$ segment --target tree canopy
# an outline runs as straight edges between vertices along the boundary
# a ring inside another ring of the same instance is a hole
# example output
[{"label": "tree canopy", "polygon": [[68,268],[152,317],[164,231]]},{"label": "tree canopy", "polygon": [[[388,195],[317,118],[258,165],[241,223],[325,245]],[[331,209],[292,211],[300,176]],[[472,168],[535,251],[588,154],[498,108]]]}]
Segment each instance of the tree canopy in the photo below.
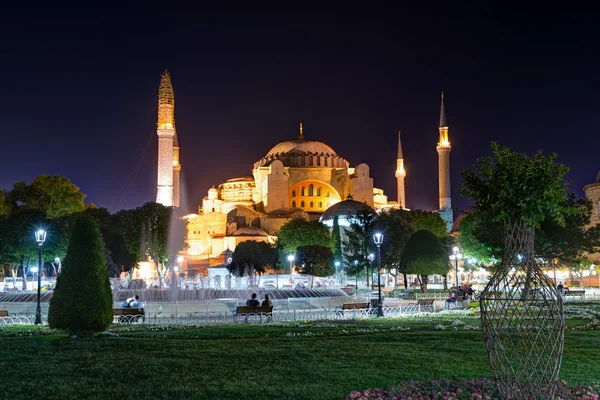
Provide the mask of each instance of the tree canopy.
[{"label": "tree canopy", "polygon": [[85,210],[85,205],[84,200],[86,195],[80,192],[80,189],[67,178],[59,175],[52,176],[46,175],[41,175],[34,178],[30,185],[25,182],[16,182],[13,187],[8,196],[12,208],[20,208],[28,210],[35,210],[43,212],[51,219],[69,215],[81,212]]},{"label": "tree canopy", "polygon": [[332,275],[335,271],[333,263],[334,263],[333,253],[329,247],[318,245],[309,245],[307,246],[301,246],[297,248],[296,263],[300,268],[300,272],[304,274],[308,274],[320,277],[324,277]]},{"label": "tree canopy", "polygon": [[567,198],[567,185],[564,178],[569,168],[555,162],[557,156],[554,154],[548,157],[539,152],[532,157],[511,150],[492,142],[492,156],[479,159],[472,169],[466,169],[460,172],[464,183],[459,193],[475,202],[472,211],[480,221],[487,222],[507,223],[522,220],[530,227],[539,227],[540,223],[547,218],[553,218],[560,227],[565,225],[563,207]]},{"label": "tree canopy", "polygon": [[239,243],[234,250],[231,263],[228,267],[230,273],[238,276],[258,274],[264,273],[269,266],[274,267],[277,262],[277,250],[269,243],[250,240]]},{"label": "tree canopy", "polygon": [[278,242],[280,249],[280,255],[282,258],[282,263],[287,262],[284,258],[289,254],[295,254],[298,247],[310,245],[321,245],[333,249],[334,241],[327,226],[318,221],[307,221],[300,219],[293,219],[281,227],[278,236]]},{"label": "tree canopy", "polygon": [[421,282],[421,290],[425,293],[427,289],[428,275],[435,274],[446,275],[449,269],[448,256],[438,237],[429,230],[419,230],[413,234],[405,245],[400,264],[400,272],[407,274],[414,274],[418,275]]}]

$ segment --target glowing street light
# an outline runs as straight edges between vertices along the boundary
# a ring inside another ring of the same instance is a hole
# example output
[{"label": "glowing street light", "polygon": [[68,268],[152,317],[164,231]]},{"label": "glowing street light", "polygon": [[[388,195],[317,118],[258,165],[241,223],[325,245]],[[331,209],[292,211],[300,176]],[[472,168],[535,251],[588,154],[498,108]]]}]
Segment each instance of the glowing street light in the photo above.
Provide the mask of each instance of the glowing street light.
[{"label": "glowing street light", "polygon": [[458,283],[458,260],[462,259],[462,254],[459,253],[459,249],[458,247],[454,247],[453,249],[453,253],[449,258],[455,261],[455,276],[456,286],[457,290],[459,286]]},{"label": "glowing street light", "polygon": [[377,317],[383,317],[382,299],[381,284],[381,260],[380,247],[383,242],[384,235],[381,233],[375,233],[373,236],[373,240],[377,247],[378,265],[377,276],[378,274],[378,304]]},{"label": "glowing street light", "polygon": [[37,301],[35,321],[35,325],[42,324],[41,311],[41,274],[43,266],[42,263],[42,251],[43,243],[45,242],[47,233],[44,230],[40,229],[35,232],[35,239],[39,246],[39,263],[38,278],[37,297]]},{"label": "glowing street light", "polygon": [[292,264],[295,258],[294,254],[289,254],[287,257],[288,262],[289,260],[290,266],[290,283],[293,283],[293,269]]},{"label": "glowing street light", "polygon": [[373,281],[372,272],[370,275],[369,266],[370,264],[372,267],[372,264],[375,258],[374,253],[373,255],[372,253],[368,255],[367,258],[370,262],[366,267],[367,271],[367,287],[370,287],[369,282],[369,274],[371,277],[371,283]]}]

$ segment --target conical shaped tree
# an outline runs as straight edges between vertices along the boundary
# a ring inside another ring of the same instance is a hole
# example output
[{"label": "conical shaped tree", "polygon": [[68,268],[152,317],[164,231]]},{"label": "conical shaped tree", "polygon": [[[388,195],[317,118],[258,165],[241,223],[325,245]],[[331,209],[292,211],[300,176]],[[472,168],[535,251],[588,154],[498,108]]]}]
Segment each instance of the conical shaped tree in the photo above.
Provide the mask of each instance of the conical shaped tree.
[{"label": "conical shaped tree", "polygon": [[414,233],[407,242],[403,250],[402,257],[399,269],[401,273],[408,274],[417,274],[421,283],[421,292],[426,294],[428,282],[428,276],[433,274],[446,275],[449,269],[448,257],[439,239],[435,234],[428,230],[423,229]]},{"label": "conical shaped tree", "polygon": [[49,326],[54,329],[63,329],[69,332],[80,334],[103,331],[108,327],[112,320],[112,296],[105,263],[102,242],[100,232],[95,222],[87,216],[81,216],[76,219],[67,251],[50,305],[48,320]]}]

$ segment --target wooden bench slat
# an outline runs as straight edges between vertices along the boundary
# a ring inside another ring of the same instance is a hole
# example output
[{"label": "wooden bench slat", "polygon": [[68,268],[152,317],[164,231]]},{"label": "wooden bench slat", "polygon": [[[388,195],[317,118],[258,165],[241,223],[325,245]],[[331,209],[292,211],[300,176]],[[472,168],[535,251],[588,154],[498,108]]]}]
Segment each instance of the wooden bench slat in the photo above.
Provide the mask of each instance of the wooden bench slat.
[{"label": "wooden bench slat", "polygon": [[8,311],[4,309],[0,309],[0,317],[9,317],[9,315]]}]

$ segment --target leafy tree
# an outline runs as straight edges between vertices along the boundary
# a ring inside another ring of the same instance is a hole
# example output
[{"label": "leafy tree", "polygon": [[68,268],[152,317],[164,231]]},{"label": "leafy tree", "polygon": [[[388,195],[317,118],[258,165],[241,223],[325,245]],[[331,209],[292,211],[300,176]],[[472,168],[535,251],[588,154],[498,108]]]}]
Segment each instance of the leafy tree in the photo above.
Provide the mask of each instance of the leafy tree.
[{"label": "leafy tree", "polygon": [[[44,214],[38,211],[32,210],[20,210],[9,215],[0,217],[0,262],[10,264],[13,277],[15,279],[20,266],[23,278],[22,290],[26,290],[26,280],[32,266],[37,266],[38,262],[38,245],[35,239],[34,232],[41,227],[45,226],[46,219]],[[47,257],[49,253],[43,253]]]},{"label": "leafy tree", "polygon": [[502,257],[502,228],[500,224],[494,223],[486,225],[477,219],[477,215],[472,213],[468,213],[459,221],[458,229],[457,244],[465,255],[470,258],[476,259],[477,263],[489,267],[494,264],[494,259]]},{"label": "leafy tree", "polygon": [[234,250],[231,264],[228,266],[229,272],[237,276],[243,276],[246,274],[251,277],[256,274],[260,275],[264,273],[268,266],[274,266],[277,262],[277,253],[275,247],[265,242],[259,242],[252,240],[239,243]]},{"label": "leafy tree", "polygon": [[51,219],[69,215],[76,213],[83,212],[85,208],[84,200],[86,195],[80,192],[78,187],[71,182],[68,178],[61,176],[40,175],[35,178],[29,186],[26,182],[16,182],[9,196],[12,206],[29,210],[35,210],[43,212]]},{"label": "leafy tree", "polygon": [[[307,246],[302,246],[298,247],[296,257],[297,263],[300,267],[300,273],[321,277],[331,276],[335,271],[333,264],[334,260],[333,253],[329,247],[318,245],[309,245]],[[312,280],[311,282],[311,288],[312,286]]]},{"label": "leafy tree", "polygon": [[357,272],[366,268],[367,272],[367,285],[369,285],[369,275],[370,262],[367,256],[375,252],[375,246],[372,237],[375,228],[376,218],[372,209],[365,207],[357,212],[355,216],[350,221],[350,226],[345,231],[347,238],[343,245],[344,252],[345,252],[348,265],[355,266],[354,270]]},{"label": "leafy tree", "polygon": [[287,261],[287,255],[296,253],[298,247],[309,245],[321,245],[333,249],[334,247],[334,240],[327,226],[318,221],[307,221],[300,219],[293,219],[281,227],[278,236],[278,243],[280,251],[280,256],[282,265],[286,265]]},{"label": "leafy tree", "polygon": [[431,212],[420,210],[411,210],[409,211],[403,210],[396,211],[406,215],[409,224],[413,233],[423,229],[428,230],[435,234],[438,238],[443,239],[447,237],[446,223],[437,212]]},{"label": "leafy tree", "polygon": [[9,205],[8,194],[6,190],[1,188],[0,189],[0,216],[7,215],[9,214],[10,209]]},{"label": "leafy tree", "polygon": [[88,217],[80,216],[75,221],[66,256],[63,263],[63,272],[58,276],[56,287],[50,305],[48,320],[49,326],[54,329],[62,329],[75,334],[82,334],[103,331],[109,326],[113,318],[112,309],[112,295],[106,269],[100,232],[94,221]]},{"label": "leafy tree", "polygon": [[527,227],[534,228],[539,227],[541,222],[547,218],[553,218],[559,226],[564,226],[565,222],[564,206],[567,200],[567,187],[564,177],[568,170],[566,166],[555,163],[556,155],[545,157],[540,151],[531,157],[492,143],[492,156],[479,159],[473,168],[461,171],[463,186],[460,193],[475,202],[471,212],[477,215],[478,220],[484,223],[493,222],[502,224],[505,229],[518,221],[523,221]]},{"label": "leafy tree", "polygon": [[[394,287],[397,283],[397,279],[402,252],[406,243],[409,239],[412,233],[412,227],[408,218],[409,212],[402,210],[390,210],[379,214],[377,221],[377,225],[379,229],[384,235],[384,240],[381,246],[381,259],[382,265],[391,269],[395,269],[395,273],[390,273],[394,278]],[[405,286],[407,280],[404,278]]]},{"label": "leafy tree", "polygon": [[405,246],[400,264],[400,271],[406,274],[416,274],[419,278],[422,293],[427,293],[428,275],[435,274],[446,275],[449,269],[448,264],[448,256],[438,237],[429,230],[419,230],[412,235]]},{"label": "leafy tree", "polygon": [[185,247],[183,242],[186,226],[184,221],[176,214],[176,210],[172,207],[167,207],[155,202],[150,202],[133,210],[122,210],[115,215],[116,227],[123,237],[126,246],[129,253],[135,255],[135,262],[151,259],[155,263],[160,286],[162,287],[164,278],[168,270],[168,261],[174,259],[179,251]]},{"label": "leafy tree", "polygon": [[[117,215],[112,215],[104,208],[88,207],[84,213],[94,219],[98,225],[105,245],[110,254],[111,259],[117,267],[119,272],[123,271],[127,272],[136,266],[136,253],[131,253],[128,248],[122,234],[119,230]],[[107,266],[110,275],[111,268],[107,262]]]},{"label": "leafy tree", "polygon": [[[535,231],[535,256],[548,261],[559,258],[563,264],[576,265],[580,263],[580,259],[586,255],[596,253],[600,245],[600,226],[586,227],[590,221],[592,210],[592,204],[586,200],[576,200],[574,194],[570,193],[561,205],[561,222],[554,217],[548,216],[541,221]],[[469,212],[462,220],[459,225],[458,241],[463,252],[470,257],[477,259],[479,263],[490,266],[493,259],[501,259],[503,255],[503,225],[489,220],[482,219],[480,214]]]},{"label": "leafy tree", "polygon": [[335,216],[333,220],[332,233],[333,238],[334,242],[334,251],[333,253],[335,261],[340,262],[343,266],[344,262],[344,258],[342,250],[342,244],[341,235],[338,216]]}]

